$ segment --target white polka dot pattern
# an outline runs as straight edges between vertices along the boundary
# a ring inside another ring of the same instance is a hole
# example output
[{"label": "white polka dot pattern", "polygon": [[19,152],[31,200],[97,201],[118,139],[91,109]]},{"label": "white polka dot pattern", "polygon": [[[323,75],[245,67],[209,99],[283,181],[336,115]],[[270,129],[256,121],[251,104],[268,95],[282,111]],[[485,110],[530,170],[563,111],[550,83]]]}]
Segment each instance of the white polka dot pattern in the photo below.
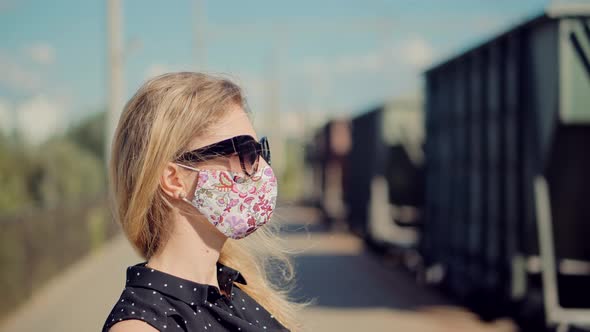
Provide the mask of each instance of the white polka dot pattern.
[{"label": "white polka dot pattern", "polygon": [[239,284],[247,284],[245,279],[238,271],[218,262],[218,268],[217,277],[220,288],[210,285],[197,283],[157,270],[146,267],[147,261],[128,267],[125,288],[105,321],[102,331],[107,332],[109,328],[120,321],[131,319],[141,320],[160,331],[243,331],[247,332],[264,331],[288,331],[269,312],[241,290]]}]

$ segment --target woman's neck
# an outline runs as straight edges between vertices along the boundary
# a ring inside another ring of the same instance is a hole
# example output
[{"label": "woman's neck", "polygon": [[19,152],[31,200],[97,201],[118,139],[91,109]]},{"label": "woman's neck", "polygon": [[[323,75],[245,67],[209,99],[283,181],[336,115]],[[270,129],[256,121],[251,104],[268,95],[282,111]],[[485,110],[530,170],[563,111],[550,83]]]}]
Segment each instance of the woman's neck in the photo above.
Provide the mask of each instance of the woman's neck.
[{"label": "woman's neck", "polygon": [[219,288],[217,277],[217,269],[216,264],[219,259],[221,250],[227,238],[205,220],[189,220],[183,215],[176,214],[170,221],[175,223],[170,237],[163,247],[149,259],[146,265],[157,270],[168,273],[181,278],[204,284],[212,285]]}]

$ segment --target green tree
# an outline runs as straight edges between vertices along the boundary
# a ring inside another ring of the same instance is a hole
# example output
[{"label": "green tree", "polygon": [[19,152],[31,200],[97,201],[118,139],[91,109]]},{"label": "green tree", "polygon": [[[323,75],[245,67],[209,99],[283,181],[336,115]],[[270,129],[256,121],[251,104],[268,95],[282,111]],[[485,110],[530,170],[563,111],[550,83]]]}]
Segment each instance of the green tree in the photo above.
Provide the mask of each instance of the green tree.
[{"label": "green tree", "polygon": [[83,148],[93,153],[99,160],[104,160],[104,151],[105,134],[106,112],[102,111],[90,116],[68,130],[65,136],[72,141],[75,142]]},{"label": "green tree", "polygon": [[106,190],[106,179],[103,164],[93,151],[86,150],[74,142],[65,138],[55,138],[40,146],[37,163],[38,177],[37,195],[44,207],[53,206],[60,202],[75,203],[87,198],[96,196]]},{"label": "green tree", "polygon": [[31,159],[27,154],[25,146],[15,138],[0,132],[0,215],[14,212],[20,210],[25,206],[31,204],[33,199],[30,195],[28,181],[31,163]]}]

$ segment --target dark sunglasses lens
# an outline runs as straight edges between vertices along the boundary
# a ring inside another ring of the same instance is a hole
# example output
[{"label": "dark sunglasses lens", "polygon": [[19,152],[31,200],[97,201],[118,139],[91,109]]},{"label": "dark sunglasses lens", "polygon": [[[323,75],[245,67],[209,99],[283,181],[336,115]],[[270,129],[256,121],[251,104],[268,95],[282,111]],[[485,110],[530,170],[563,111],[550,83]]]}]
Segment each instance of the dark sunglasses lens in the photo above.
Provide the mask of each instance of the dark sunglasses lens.
[{"label": "dark sunglasses lens", "polygon": [[262,137],[260,141],[262,151],[261,152],[261,156],[264,158],[268,165],[272,164],[271,163],[271,158],[269,145],[268,140],[266,137]]},{"label": "dark sunglasses lens", "polygon": [[250,176],[257,171],[258,165],[258,154],[256,149],[256,145],[254,141],[250,141],[240,145],[239,152],[242,160],[244,164],[245,170]]}]

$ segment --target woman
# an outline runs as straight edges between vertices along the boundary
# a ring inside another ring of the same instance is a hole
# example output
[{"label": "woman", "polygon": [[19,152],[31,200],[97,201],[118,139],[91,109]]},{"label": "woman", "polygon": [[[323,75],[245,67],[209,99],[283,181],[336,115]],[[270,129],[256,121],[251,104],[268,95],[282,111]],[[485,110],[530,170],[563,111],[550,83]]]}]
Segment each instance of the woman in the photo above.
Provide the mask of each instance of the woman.
[{"label": "woman", "polygon": [[116,216],[132,246],[146,260],[127,268],[125,288],[104,323],[103,331],[293,331],[301,329],[294,313],[303,306],[287,300],[287,291],[270,282],[265,269],[269,262],[281,268],[286,281],[292,278],[292,268],[285,250],[279,249],[270,221],[276,201],[277,182],[270,166],[270,152],[265,138],[258,139],[250,121],[245,100],[238,86],[228,80],[200,73],[181,72],[162,75],[146,82],[127,104],[120,118],[112,146],[110,173]]}]

